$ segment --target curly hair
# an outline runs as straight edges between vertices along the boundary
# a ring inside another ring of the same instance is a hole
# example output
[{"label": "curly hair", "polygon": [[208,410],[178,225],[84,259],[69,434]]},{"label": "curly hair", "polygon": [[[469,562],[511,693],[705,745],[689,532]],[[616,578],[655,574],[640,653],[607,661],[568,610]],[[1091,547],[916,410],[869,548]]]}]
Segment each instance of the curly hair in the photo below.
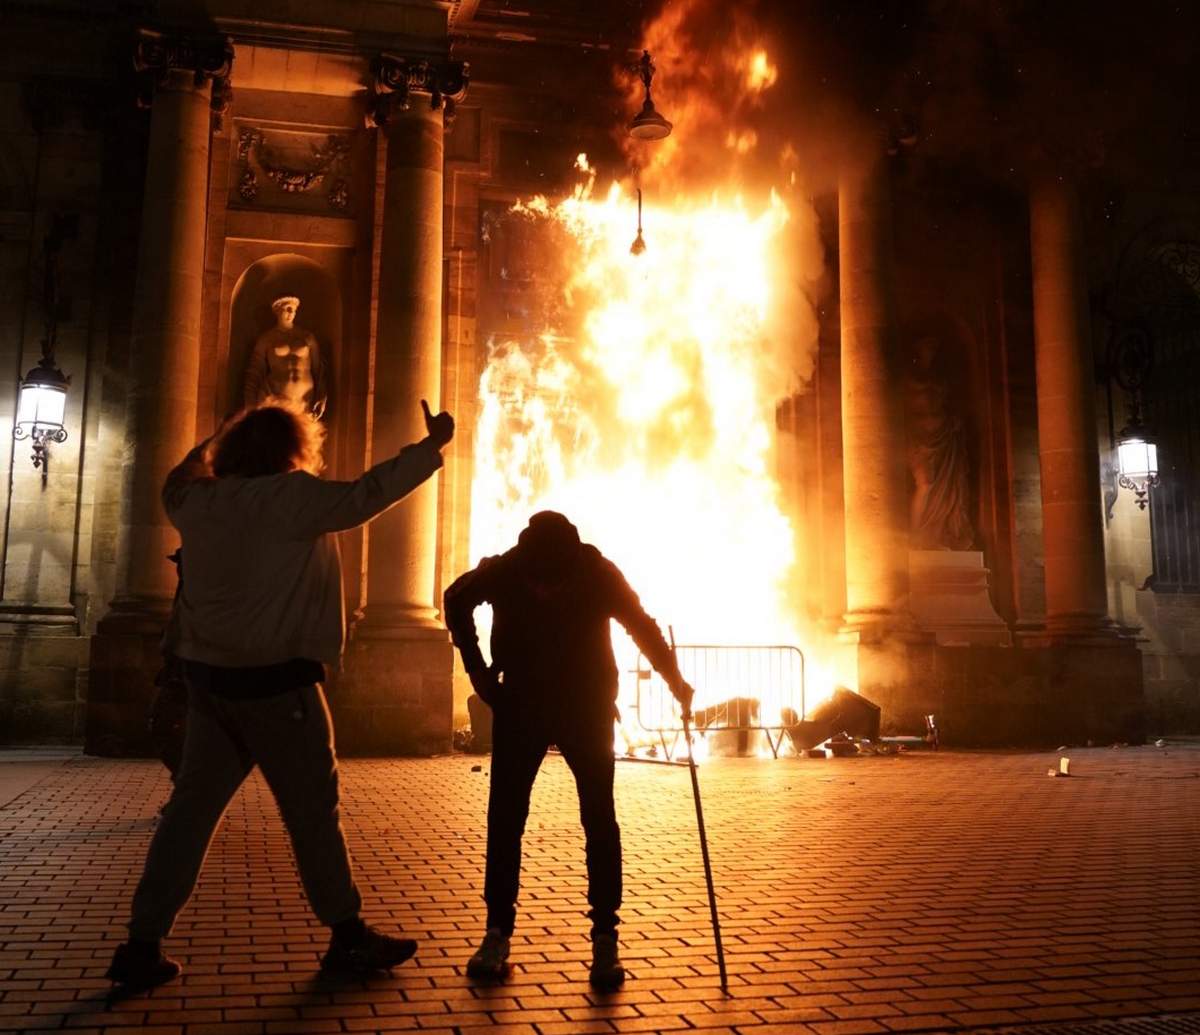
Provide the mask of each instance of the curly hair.
[{"label": "curly hair", "polygon": [[322,424],[301,408],[274,402],[243,410],[227,422],[213,438],[206,451],[209,467],[216,477],[254,477],[298,471],[319,475],[324,468],[323,450],[325,431]]}]

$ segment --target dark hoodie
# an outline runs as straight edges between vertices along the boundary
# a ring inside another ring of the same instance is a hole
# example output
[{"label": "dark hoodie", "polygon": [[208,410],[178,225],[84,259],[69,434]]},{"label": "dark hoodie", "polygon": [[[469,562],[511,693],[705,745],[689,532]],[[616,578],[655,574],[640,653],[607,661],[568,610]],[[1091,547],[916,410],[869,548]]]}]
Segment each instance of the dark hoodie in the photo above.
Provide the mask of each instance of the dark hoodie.
[{"label": "dark hoodie", "polygon": [[477,567],[458,578],[444,593],[444,618],[468,672],[484,667],[473,613],[482,602],[492,605],[491,655],[502,684],[495,707],[515,709],[551,721],[561,718],[607,721],[615,717],[618,677],[609,622],[617,619],[655,668],[669,677],[677,672],[676,661],[656,621],[647,614],[619,569],[592,545],[580,543],[577,530],[563,515],[547,511],[534,515],[515,547],[502,554],[483,559]]}]

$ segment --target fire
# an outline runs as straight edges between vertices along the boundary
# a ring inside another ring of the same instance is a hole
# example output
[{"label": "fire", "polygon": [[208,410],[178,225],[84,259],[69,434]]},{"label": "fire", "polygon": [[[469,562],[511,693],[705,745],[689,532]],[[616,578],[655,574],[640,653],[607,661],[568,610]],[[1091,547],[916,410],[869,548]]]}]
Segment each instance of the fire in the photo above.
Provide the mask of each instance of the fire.
[{"label": "fire", "polygon": [[741,199],[711,199],[654,213],[646,255],[630,256],[633,204],[616,184],[600,201],[584,190],[555,208],[540,199],[514,209],[515,217],[529,217],[568,230],[572,252],[564,259],[564,324],[531,341],[495,339],[481,386],[472,511],[472,552],[479,556],[509,547],[531,513],[547,508],[560,510],[625,571],[651,612],[696,642],[795,642],[798,633],[783,604],[794,561],[793,534],[773,474],[774,363],[764,329],[771,300],[771,246],[788,223],[788,213],[777,195],[755,212]]},{"label": "fire", "polygon": [[[687,158],[678,132],[633,163],[638,179],[597,190],[596,173],[580,155],[578,188],[561,202],[538,197],[518,202],[495,230],[531,241],[538,271],[535,299],[540,325],[531,333],[492,336],[481,382],[474,448],[471,542],[472,560],[510,548],[531,514],[544,508],[561,511],[625,573],[647,610],[684,645],[789,645],[805,648],[805,621],[789,588],[805,575],[777,473],[775,413],[780,400],[797,390],[811,373],[817,329],[809,286],[824,262],[812,206],[798,197],[794,177],[786,185],[791,204],[775,189],[723,185],[692,188],[670,166]],[[711,125],[709,139],[736,163],[759,146],[753,127],[730,124],[727,109],[702,93],[698,76],[696,89],[664,90],[669,106],[692,135]],[[773,86],[779,73],[764,49],[751,46],[725,56],[723,67],[755,97]],[[631,708],[637,694],[636,649],[615,626],[626,743],[639,738]],[[698,688],[697,708],[717,703],[723,688]],[[647,39],[672,38],[664,23],[648,28]],[[806,695],[809,707],[830,688],[809,686]],[[486,642],[488,614],[480,613],[481,641]]]},{"label": "fire", "polygon": [[746,78],[748,88],[755,91],[762,91],[774,85],[778,76],[778,71],[765,51],[759,50],[752,54],[748,63]]},{"label": "fire", "polygon": [[620,184],[594,199],[590,178],[572,197],[553,207],[543,197],[515,206],[511,218],[531,220],[562,245],[559,324],[531,340],[495,338],[482,379],[475,446],[471,541],[474,558],[509,548],[532,512],[558,509],[624,571],[650,613],[685,642],[720,644],[800,644],[798,618],[787,607],[787,587],[796,570],[794,534],[774,474],[774,417],[781,357],[769,331],[778,243],[789,223],[789,211],[776,193],[755,206],[743,197],[679,199],[668,210],[646,209],[646,253],[630,255],[635,202]]}]

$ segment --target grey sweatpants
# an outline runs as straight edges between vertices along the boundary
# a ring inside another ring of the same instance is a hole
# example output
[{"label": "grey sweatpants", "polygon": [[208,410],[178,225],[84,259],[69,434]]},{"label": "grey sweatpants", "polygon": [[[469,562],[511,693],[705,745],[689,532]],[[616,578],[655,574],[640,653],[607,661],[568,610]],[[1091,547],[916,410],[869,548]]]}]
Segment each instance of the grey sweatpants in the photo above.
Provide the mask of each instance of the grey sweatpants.
[{"label": "grey sweatpants", "polygon": [[175,785],[150,844],[141,879],[135,892],[128,926],[130,937],[154,941],[166,936],[191,895],[214,832],[230,800],[257,763],[274,796],[290,837],[305,893],[317,918],[327,926],[355,917],[362,907],[340,821],[337,766],[330,717],[321,687],[316,685],[258,700],[229,700],[192,685],[189,689],[187,726],[181,764],[175,776]]}]

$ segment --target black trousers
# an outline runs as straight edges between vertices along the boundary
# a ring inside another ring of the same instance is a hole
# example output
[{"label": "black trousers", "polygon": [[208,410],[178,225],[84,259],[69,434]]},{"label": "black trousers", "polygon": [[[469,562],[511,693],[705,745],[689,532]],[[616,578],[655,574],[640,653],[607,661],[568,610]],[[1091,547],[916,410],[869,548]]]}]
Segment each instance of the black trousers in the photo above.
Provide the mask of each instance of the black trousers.
[{"label": "black trousers", "polygon": [[575,779],[586,842],[589,916],[592,922],[592,935],[615,934],[622,895],[622,859],[619,827],[616,819],[613,793],[615,764],[611,722],[578,723],[567,729],[548,729],[544,722],[500,708],[494,718],[487,834],[487,854],[484,892],[488,928],[496,927],[509,936],[514,929],[520,877],[521,844],[529,811],[531,789],[549,747],[556,744]]}]

